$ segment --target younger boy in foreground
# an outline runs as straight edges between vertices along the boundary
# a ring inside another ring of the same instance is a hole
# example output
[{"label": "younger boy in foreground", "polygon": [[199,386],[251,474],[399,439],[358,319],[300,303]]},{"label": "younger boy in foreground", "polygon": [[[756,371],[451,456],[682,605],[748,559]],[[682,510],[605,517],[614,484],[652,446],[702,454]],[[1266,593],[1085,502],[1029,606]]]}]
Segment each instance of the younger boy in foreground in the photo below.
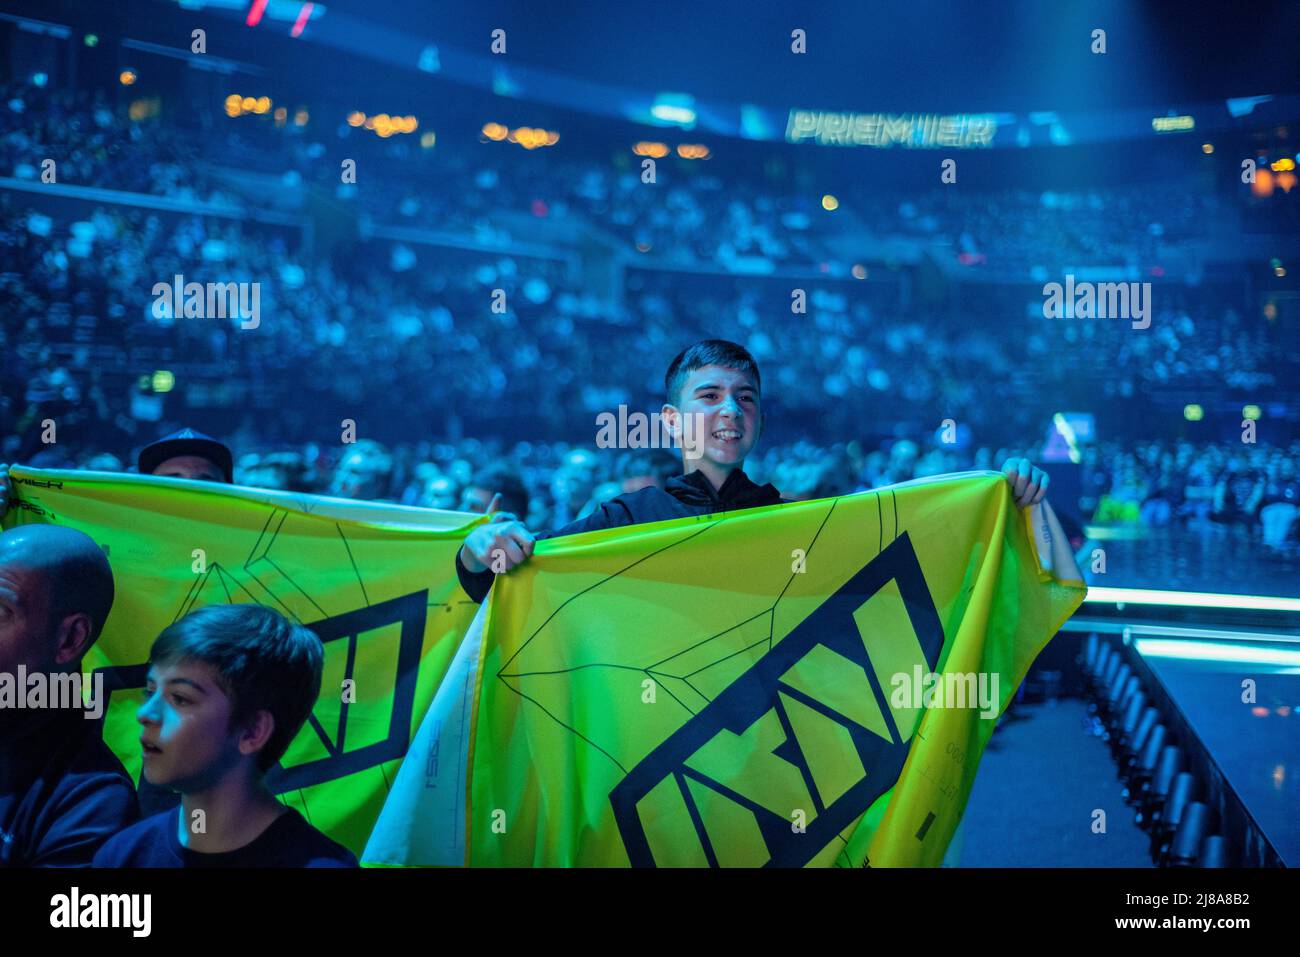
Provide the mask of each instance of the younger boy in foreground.
[{"label": "younger boy in foreground", "polygon": [[264,775],[278,761],[308,717],[320,691],[323,662],[322,643],[311,631],[291,623],[276,611],[256,605],[215,605],[201,608],[164,630],[151,648],[145,700],[137,715],[142,726],[143,772],[148,782],[180,792],[181,806],[150,817],[112,837],[93,859],[96,867],[356,867],[353,854],[315,829],[295,810],[282,805],[265,786]]}]

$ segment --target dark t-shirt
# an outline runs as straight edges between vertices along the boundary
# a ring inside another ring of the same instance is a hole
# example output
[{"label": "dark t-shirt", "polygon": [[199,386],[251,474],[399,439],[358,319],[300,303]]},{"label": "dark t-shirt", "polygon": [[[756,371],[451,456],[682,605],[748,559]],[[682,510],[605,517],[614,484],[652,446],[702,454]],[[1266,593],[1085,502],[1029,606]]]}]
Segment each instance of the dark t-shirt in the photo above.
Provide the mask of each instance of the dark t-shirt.
[{"label": "dark t-shirt", "polygon": [[[758,486],[741,470],[737,469],[728,476],[720,489],[715,490],[707,477],[699,469],[670,479],[663,490],[652,486],[610,499],[589,515],[573,522],[554,532],[536,534],[536,540],[697,515],[706,515],[777,504],[784,502],[776,488],[769,484]],[[490,568],[478,573],[470,573],[459,561],[459,551],[454,559],[458,578],[463,588],[473,601],[482,603],[496,577]]]},{"label": "dark t-shirt", "polygon": [[0,866],[89,866],[96,851],[113,835],[137,820],[138,812],[134,787],[121,763],[102,740],[102,721],[89,719],[77,708],[45,711],[0,713]]},{"label": "dark t-shirt", "polygon": [[141,821],[109,840],[94,858],[96,868],[129,868],[152,867],[175,868],[209,867],[262,868],[357,868],[357,860],[350,850],[331,840],[306,822],[297,810],[289,808],[251,842],[233,851],[218,853],[198,853],[181,845],[178,835],[180,808],[160,813]]}]

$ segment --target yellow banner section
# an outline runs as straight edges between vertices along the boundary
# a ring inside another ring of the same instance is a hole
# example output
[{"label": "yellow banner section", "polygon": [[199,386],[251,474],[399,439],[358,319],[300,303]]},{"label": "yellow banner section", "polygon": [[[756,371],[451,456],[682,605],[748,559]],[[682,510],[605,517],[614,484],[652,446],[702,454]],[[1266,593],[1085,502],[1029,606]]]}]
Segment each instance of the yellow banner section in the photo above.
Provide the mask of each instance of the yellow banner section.
[{"label": "yellow banner section", "polygon": [[[465,862],[475,865],[722,866],[933,866],[939,863],[962,814],[985,743],[1034,658],[1085,597],[1083,582],[1057,580],[1040,562],[1029,527],[1039,510],[1017,510],[1004,476],[979,471],[842,497],[542,541],[531,561],[497,582],[485,620],[472,692],[475,710],[469,741]],[[374,859],[399,860],[413,830],[447,828],[446,820],[385,818],[376,833],[407,829],[404,837],[375,843]]]},{"label": "yellow banner section", "polygon": [[136,475],[14,468],[10,471],[15,496],[4,526],[38,522],[66,525],[87,533],[104,549],[114,573],[116,596],[105,630],[83,663],[84,671],[102,673],[107,700],[105,738],[137,781],[141,765],[137,711],[151,643],[165,627],[196,608],[213,603],[262,603],[311,628],[325,643],[325,668],[321,696],[309,721],[271,775],[272,788],[319,829],[360,854],[414,734],[477,608],[459,588],[451,562],[465,534],[481,516]]}]

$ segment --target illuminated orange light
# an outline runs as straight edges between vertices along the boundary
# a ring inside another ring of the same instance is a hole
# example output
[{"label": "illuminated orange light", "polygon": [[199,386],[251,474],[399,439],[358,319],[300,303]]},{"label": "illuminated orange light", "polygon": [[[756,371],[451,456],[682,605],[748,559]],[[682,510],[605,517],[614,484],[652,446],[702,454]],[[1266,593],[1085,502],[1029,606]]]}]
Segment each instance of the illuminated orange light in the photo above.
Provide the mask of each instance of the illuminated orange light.
[{"label": "illuminated orange light", "polygon": [[1274,181],[1273,174],[1267,169],[1259,169],[1256,174],[1255,180],[1251,187],[1251,191],[1255,196],[1262,197],[1270,196],[1274,191]]}]

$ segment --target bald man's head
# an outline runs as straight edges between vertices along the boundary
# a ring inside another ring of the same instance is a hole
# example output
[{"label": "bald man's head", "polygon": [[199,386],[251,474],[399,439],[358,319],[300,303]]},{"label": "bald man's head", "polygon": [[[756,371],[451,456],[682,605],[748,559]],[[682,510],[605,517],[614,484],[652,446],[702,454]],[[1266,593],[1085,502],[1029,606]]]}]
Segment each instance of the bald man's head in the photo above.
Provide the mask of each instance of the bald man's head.
[{"label": "bald man's head", "polygon": [[14,672],[18,664],[25,664],[29,670],[56,671],[74,667],[101,632],[112,605],[114,593],[112,571],[101,549],[86,534],[66,527],[50,525],[26,525],[0,534],[0,672]]}]

